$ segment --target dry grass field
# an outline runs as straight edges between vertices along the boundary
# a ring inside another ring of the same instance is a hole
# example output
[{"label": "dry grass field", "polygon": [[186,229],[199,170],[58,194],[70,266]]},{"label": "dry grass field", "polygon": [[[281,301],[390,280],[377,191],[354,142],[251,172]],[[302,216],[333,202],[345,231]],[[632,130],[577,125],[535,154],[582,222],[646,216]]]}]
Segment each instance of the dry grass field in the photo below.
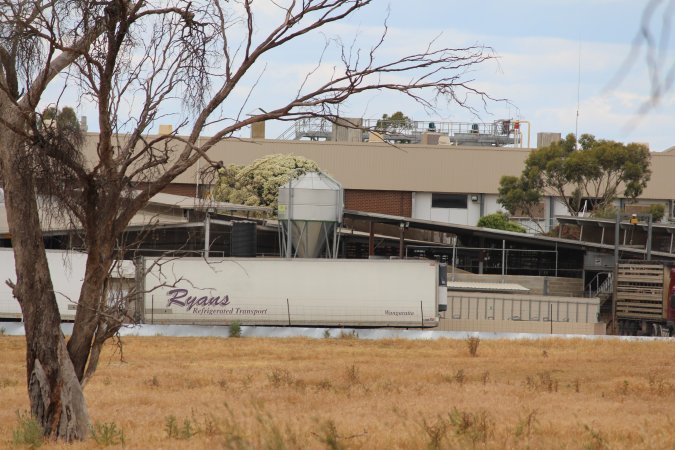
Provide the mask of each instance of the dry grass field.
[{"label": "dry grass field", "polygon": [[[124,337],[123,361],[110,345],[97,374],[85,390],[97,438],[72,445],[45,443],[43,448],[99,448],[119,441],[121,431],[125,442],[112,447],[136,449],[221,448],[244,449],[321,448],[388,449],[465,448],[675,449],[675,342],[666,339],[652,342],[630,342],[583,340],[481,341],[475,357],[471,357],[466,340],[411,341],[397,340],[366,341],[353,338],[320,339],[196,338],[157,337]],[[23,364],[24,338],[0,336],[0,448],[16,446],[13,435],[22,429],[16,413],[28,409]]]}]

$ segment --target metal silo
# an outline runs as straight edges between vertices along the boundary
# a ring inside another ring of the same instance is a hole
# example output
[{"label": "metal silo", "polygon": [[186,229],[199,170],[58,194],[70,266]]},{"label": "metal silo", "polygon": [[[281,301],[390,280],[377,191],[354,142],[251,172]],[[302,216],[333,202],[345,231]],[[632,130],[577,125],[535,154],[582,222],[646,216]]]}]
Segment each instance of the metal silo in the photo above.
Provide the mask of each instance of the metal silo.
[{"label": "metal silo", "polygon": [[327,175],[319,172],[310,172],[290,181],[279,189],[278,206],[278,217],[280,224],[281,240],[281,254],[286,257],[318,258],[326,247],[326,257],[337,257],[338,241],[338,228],[342,221],[343,205],[343,189],[339,183]]}]

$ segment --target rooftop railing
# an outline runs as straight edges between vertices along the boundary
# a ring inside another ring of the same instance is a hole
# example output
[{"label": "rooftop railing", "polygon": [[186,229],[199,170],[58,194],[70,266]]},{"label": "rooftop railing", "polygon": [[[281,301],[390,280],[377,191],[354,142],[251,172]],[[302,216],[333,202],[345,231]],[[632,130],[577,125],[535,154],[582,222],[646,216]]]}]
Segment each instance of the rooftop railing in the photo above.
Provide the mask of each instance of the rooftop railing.
[{"label": "rooftop railing", "polygon": [[350,140],[359,140],[363,142],[374,140],[395,143],[406,143],[415,144],[423,142],[426,133],[434,136],[433,143],[449,145],[499,146],[507,146],[522,147],[524,142],[521,125],[530,123],[525,121],[511,120],[499,120],[487,123],[483,122],[452,122],[376,119],[361,119],[353,120],[353,124],[346,123],[351,119],[345,119],[340,123],[336,123],[324,118],[308,118],[297,120],[277,138],[281,140],[298,140],[331,141],[340,140],[338,129],[349,129]]}]

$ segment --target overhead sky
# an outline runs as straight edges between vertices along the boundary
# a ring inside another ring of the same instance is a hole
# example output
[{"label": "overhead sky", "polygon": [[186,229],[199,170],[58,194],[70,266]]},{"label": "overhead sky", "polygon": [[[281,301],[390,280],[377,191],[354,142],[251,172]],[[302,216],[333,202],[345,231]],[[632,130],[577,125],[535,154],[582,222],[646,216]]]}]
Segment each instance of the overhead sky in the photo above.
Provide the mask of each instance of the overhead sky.
[{"label": "overhead sky", "polygon": [[[480,111],[480,118],[487,122],[503,118],[518,118],[531,121],[533,138],[537,132],[559,132],[564,135],[576,129],[578,104],[578,133],[592,133],[599,138],[648,143],[654,152],[675,145],[675,98],[672,92],[662,97],[660,105],[643,114],[640,107],[649,100],[650,84],[643,51],[631,57],[634,39],[639,30],[646,1],[622,0],[555,0],[467,1],[419,0],[415,2],[393,1],[389,4],[391,36],[403,35],[408,45],[421,44],[430,36],[437,35],[444,45],[455,46],[477,43],[492,47],[498,56],[498,64],[487,64],[475,73],[476,82],[495,98],[507,98],[509,103],[490,103],[486,112]],[[366,114],[370,117],[400,109],[423,121],[426,113],[414,105],[378,102],[367,107]],[[441,119],[453,121],[473,121],[472,114],[457,107],[450,107]],[[381,19],[381,6],[373,8],[367,19],[351,20],[356,25],[377,26]],[[656,10],[651,26],[658,37],[666,10],[662,7]],[[664,59],[663,68],[672,60],[672,49]],[[633,63],[627,71],[625,65],[627,59]],[[620,73],[620,83],[612,83]]]},{"label": "overhead sky", "polygon": [[[660,104],[645,112],[642,108],[649,99],[651,83],[643,51],[635,51],[634,42],[647,1],[623,0],[457,0],[376,1],[359,14],[307,38],[297,45],[273,52],[237,91],[225,109],[229,115],[274,107],[296,89],[309,71],[314,69],[326,38],[339,37],[347,44],[354,42],[366,49],[377,39],[383,28],[384,18],[388,15],[388,43],[381,49],[385,58],[423,50],[430,40],[436,39],[437,46],[460,47],[477,44],[491,47],[498,58],[483,64],[469,74],[475,85],[494,98],[509,100],[488,102],[484,109],[477,103],[477,115],[454,104],[439,104],[437,111],[428,111],[405,97],[375,92],[357,98],[342,107],[343,115],[374,119],[401,110],[413,119],[423,121],[491,122],[500,119],[519,119],[531,122],[532,146],[536,145],[536,132],[574,133],[592,133],[598,138],[647,143],[652,151],[660,151],[675,145],[675,95],[672,90],[660,96]],[[675,19],[675,11],[666,10],[666,1],[655,12],[650,28],[659,37],[664,17]],[[84,100],[76,105],[79,114],[88,116],[90,132],[96,130],[96,107]],[[259,29],[274,18],[270,0],[253,2],[261,8]],[[656,57],[657,67],[667,68],[667,63],[674,60],[672,48],[668,47]],[[267,137],[275,138],[288,127],[289,123],[274,123],[267,126]],[[324,61],[324,66],[331,66],[330,52]],[[252,94],[247,89],[254,86],[256,91]]]}]

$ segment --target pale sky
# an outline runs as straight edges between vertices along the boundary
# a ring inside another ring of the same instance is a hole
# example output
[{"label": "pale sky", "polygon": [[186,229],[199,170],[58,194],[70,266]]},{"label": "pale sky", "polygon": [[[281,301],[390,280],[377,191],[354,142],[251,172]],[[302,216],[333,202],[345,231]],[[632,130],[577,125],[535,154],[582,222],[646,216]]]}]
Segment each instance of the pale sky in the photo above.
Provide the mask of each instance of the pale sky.
[{"label": "pale sky", "polygon": [[[518,118],[531,121],[534,147],[536,133],[544,131],[560,132],[564,135],[574,131],[579,97],[578,133],[591,133],[599,138],[648,143],[652,151],[659,151],[675,145],[675,96],[672,91],[662,99],[661,105],[642,118],[638,113],[642,104],[649,98],[649,82],[643,53],[635,60],[635,64],[618,86],[608,86],[630,53],[647,1],[623,0],[512,0],[464,1],[419,0],[415,2],[395,1],[390,2],[390,28],[406,36],[409,43],[415,42],[415,36],[441,35],[444,44],[451,46],[479,43],[492,47],[499,56],[499,65],[487,63],[475,76],[477,83],[495,97],[509,99],[513,107],[497,103],[488,106],[489,113],[480,113],[485,122],[503,118]],[[425,113],[414,105],[405,106],[392,103],[381,107],[384,113],[402,109],[415,118],[425,119]],[[473,121],[472,116],[466,111],[451,107],[441,119],[453,121]],[[360,23],[374,26],[379,23],[378,14],[374,12]],[[656,14],[655,27],[660,27],[664,11],[662,7]],[[381,111],[372,105],[367,110],[369,117],[376,117]],[[672,64],[674,48],[671,44],[668,54]]]},{"label": "pale sky", "polygon": [[[629,56],[647,0],[490,0],[486,1],[392,0],[375,2],[360,14],[325,30],[288,49],[280,49],[267,57],[266,67],[260,66],[236,92],[225,112],[230,114],[275,107],[302,82],[306,72],[314,67],[326,39],[338,36],[345,42],[366,46],[378,37],[386,12],[389,8],[389,41],[383,48],[383,56],[422,51],[431,39],[436,38],[439,46],[456,47],[479,44],[493,48],[499,60],[486,63],[471,74],[477,86],[496,98],[508,99],[509,103],[490,103],[477,119],[468,111],[454,105],[440,105],[438,112],[432,115],[408,99],[383,93],[371,93],[353,100],[343,107],[344,116],[375,118],[400,110],[416,120],[471,122],[511,118],[531,121],[532,146],[536,145],[536,132],[574,133],[577,114],[577,97],[579,101],[578,132],[594,134],[598,138],[647,143],[652,151],[661,151],[675,144],[675,91],[662,96],[660,105],[641,116],[640,108],[649,97],[649,77],[643,53],[638,54],[630,71],[619,72]],[[77,105],[78,114],[88,116],[90,131],[97,131],[95,107],[83,101]],[[654,26],[658,36],[664,15],[675,19],[675,11],[668,15],[663,7],[656,11]],[[267,138],[276,138],[289,124],[268,124]],[[670,44],[660,57],[671,63],[675,60],[673,48]],[[624,73],[621,84],[609,86],[610,81],[620,73]],[[250,97],[247,87],[252,87],[259,76],[257,87]],[[257,4],[265,8],[268,1],[260,0]],[[240,101],[249,96],[243,109]],[[330,66],[330,52],[324,63]],[[263,11],[261,29],[266,18]],[[240,135],[248,136],[248,129]]]}]

